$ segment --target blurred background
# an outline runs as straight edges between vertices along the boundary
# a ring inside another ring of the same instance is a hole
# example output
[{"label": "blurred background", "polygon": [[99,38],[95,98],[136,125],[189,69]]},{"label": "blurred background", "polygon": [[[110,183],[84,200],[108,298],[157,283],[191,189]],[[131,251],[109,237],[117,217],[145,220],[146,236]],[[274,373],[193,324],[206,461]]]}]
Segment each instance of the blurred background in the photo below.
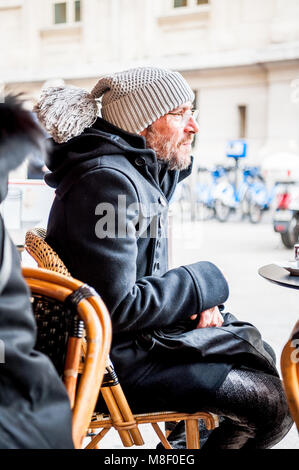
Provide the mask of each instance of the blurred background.
[{"label": "blurred background", "polygon": [[[268,193],[259,196],[259,205],[267,209],[275,204],[273,185],[278,181],[299,179],[299,75],[299,0],[42,0],[0,0],[0,82],[0,95],[9,92],[25,92],[28,108],[32,109],[43,87],[70,84],[91,90],[101,74],[137,66],[152,65],[179,70],[190,83],[196,95],[196,106],[200,111],[200,132],[195,141],[193,150],[195,170],[176,198],[190,203],[189,212],[193,221],[197,216],[208,217],[206,209],[214,209],[216,199],[220,199],[218,212],[227,212],[227,204],[234,212],[240,200],[245,198],[242,211],[248,212],[248,199],[254,196],[246,187],[265,179]],[[41,178],[46,169],[37,156],[30,156],[24,166],[11,175],[12,179]],[[228,158],[227,146],[235,156],[244,155],[241,166],[251,167],[245,175],[239,170],[224,171],[237,163],[236,159]],[[219,182],[227,184],[227,179],[235,183],[232,195],[232,189],[218,188],[214,196],[215,187]],[[236,194],[244,177],[247,186],[242,188],[243,194]],[[245,150],[240,149],[239,138],[247,145]],[[259,213],[251,218],[260,218]],[[228,216],[220,214],[219,218]]]},{"label": "blurred background", "polygon": [[[25,92],[26,106],[31,110],[43,87],[70,84],[91,90],[101,74],[139,66],[159,66],[181,71],[195,92],[200,131],[194,142],[194,170],[192,176],[179,185],[171,204],[170,229],[170,265],[174,266],[204,259],[216,262],[230,279],[231,293],[227,307],[239,317],[255,323],[280,357],[281,349],[298,317],[299,292],[270,284],[258,275],[259,266],[275,262],[285,264],[294,259],[293,248],[299,237],[299,0],[4,0],[0,0],[0,100],[9,92]],[[43,182],[43,174],[48,170],[39,155],[28,155],[25,164],[10,176],[9,192],[1,210],[16,244],[23,245],[26,230],[33,226],[45,226],[54,194]],[[282,448],[299,448],[298,437],[294,428],[277,447]],[[109,441],[107,447],[118,445]]]}]

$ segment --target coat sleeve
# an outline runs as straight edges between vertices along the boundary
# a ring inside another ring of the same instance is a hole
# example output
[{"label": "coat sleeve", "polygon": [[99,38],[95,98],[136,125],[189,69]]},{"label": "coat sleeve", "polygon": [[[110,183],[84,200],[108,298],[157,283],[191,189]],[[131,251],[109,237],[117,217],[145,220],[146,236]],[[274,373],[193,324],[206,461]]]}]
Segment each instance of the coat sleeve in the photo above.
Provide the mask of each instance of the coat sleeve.
[{"label": "coat sleeve", "polygon": [[[138,250],[134,220],[135,213],[127,208],[132,204],[138,202],[138,196],[134,186],[128,177],[117,170],[102,168],[86,175],[69,192],[63,204],[55,202],[50,217],[47,240],[52,244],[65,261],[73,276],[93,286],[102,297],[111,313],[114,332],[133,331],[140,331],[145,329],[170,325],[180,320],[189,318],[193,314],[224,302],[228,296],[228,288],[227,283],[219,269],[214,264],[207,262],[200,262],[170,270],[160,277],[148,276],[137,279],[136,263]],[[126,219],[128,236],[118,236],[120,222],[123,218],[118,209],[120,196],[126,197]],[[105,218],[110,237],[100,238],[96,234],[99,222],[102,226]],[[66,221],[65,233],[59,233],[59,227],[64,226],[62,220]],[[102,217],[100,217],[99,203],[105,204]],[[59,208],[64,207],[64,212],[59,213]],[[57,245],[63,240],[64,245]]]}]

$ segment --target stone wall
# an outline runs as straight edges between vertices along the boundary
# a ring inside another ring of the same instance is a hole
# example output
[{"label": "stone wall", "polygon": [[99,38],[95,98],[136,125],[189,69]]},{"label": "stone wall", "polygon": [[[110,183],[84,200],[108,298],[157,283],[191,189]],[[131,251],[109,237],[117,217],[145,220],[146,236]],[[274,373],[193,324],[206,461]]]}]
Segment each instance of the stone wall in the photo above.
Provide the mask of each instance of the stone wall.
[{"label": "stone wall", "polygon": [[174,8],[172,0],[82,0],[82,17],[80,22],[74,22],[72,16],[73,0],[68,0],[69,21],[65,24],[53,24],[53,0],[0,0],[0,47],[1,79],[5,84],[6,90],[25,91],[28,96],[28,106],[36,100],[44,83],[58,79],[71,84],[91,89],[100,74],[133,66],[154,65],[180,70],[189,81],[197,93],[200,110],[200,135],[196,143],[195,153],[198,161],[204,164],[217,162],[224,159],[225,145],[228,139],[239,137],[240,119],[239,106],[246,106],[246,137],[249,143],[249,160],[256,163],[268,154],[282,149],[299,152],[299,101],[294,98],[299,76],[299,2],[295,0],[212,0],[207,4],[198,6],[196,0],[188,0],[188,7]]}]

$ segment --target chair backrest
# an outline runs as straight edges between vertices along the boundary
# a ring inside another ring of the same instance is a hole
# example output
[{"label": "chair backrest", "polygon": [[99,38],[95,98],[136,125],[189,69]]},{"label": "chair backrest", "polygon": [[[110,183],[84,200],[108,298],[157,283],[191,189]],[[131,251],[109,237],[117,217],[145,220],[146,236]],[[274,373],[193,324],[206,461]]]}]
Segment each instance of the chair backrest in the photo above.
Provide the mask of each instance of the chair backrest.
[{"label": "chair backrest", "polygon": [[73,408],[73,423],[72,427],[74,444],[76,448],[80,448],[92,417],[105,371],[105,367],[111,344],[111,323],[109,314],[102,300],[91,288],[79,281],[61,274],[38,268],[23,268],[23,275],[31,291],[32,303],[37,325],[37,339],[36,348],[48,355],[52,360],[68,389],[69,377],[74,378],[77,372],[72,360],[73,349],[69,347],[70,338],[74,335],[73,328],[77,316],[83,321],[86,332],[87,351],[85,356],[83,372],[78,387],[75,382],[76,390]]},{"label": "chair backrest", "polygon": [[293,331],[291,337],[285,345],[282,352],[281,357],[281,369],[284,387],[290,411],[291,414],[296,424],[299,433],[299,348],[298,350],[299,343],[299,322],[297,322]]},{"label": "chair backrest", "polygon": [[71,275],[63,262],[55,251],[45,242],[46,232],[45,228],[35,228],[27,231],[25,239],[25,248],[28,253],[34,258],[38,265],[40,267],[63,274],[67,276],[71,276]]}]

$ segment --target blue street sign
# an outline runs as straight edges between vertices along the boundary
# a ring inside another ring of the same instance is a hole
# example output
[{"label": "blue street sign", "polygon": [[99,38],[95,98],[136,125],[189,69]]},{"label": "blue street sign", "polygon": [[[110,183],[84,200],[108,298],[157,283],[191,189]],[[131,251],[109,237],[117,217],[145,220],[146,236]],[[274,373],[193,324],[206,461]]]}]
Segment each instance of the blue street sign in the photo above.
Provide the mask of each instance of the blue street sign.
[{"label": "blue street sign", "polygon": [[237,158],[241,158],[246,157],[247,153],[247,142],[243,140],[238,139],[236,140],[232,140],[227,143],[226,152],[226,156],[228,157]]}]

